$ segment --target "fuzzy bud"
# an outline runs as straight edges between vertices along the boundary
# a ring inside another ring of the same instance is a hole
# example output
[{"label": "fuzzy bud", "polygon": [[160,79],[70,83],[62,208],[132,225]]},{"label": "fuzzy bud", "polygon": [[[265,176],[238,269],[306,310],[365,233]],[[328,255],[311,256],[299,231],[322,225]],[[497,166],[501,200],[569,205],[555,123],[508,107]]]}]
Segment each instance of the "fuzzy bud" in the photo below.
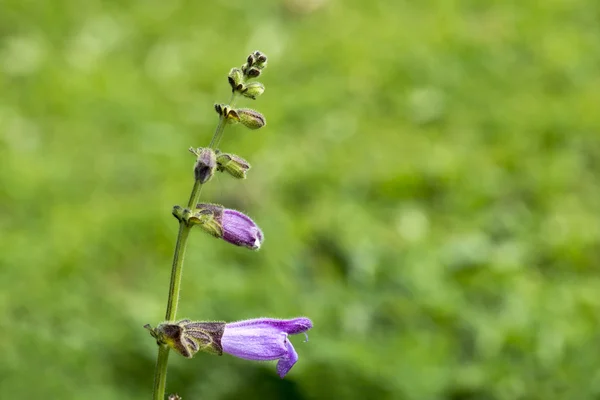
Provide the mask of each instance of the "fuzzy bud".
[{"label": "fuzzy bud", "polygon": [[244,159],[236,155],[228,153],[219,153],[217,156],[217,170],[221,172],[226,172],[232,176],[239,179],[245,179],[247,171],[251,168],[250,164]]},{"label": "fuzzy bud", "polygon": [[251,66],[253,65],[255,61],[255,57],[253,53],[249,55],[248,55],[247,59],[247,63],[250,67]]},{"label": "fuzzy bud", "polygon": [[[263,233],[253,220],[241,212],[231,209],[226,209],[219,205],[207,203],[199,203],[196,208],[198,211],[193,214],[189,222],[200,225],[204,230],[232,244],[255,250],[259,249],[264,239]],[[212,232],[207,229],[204,225],[210,225]],[[217,229],[220,229],[221,236],[216,235]]]},{"label": "fuzzy bud", "polygon": [[216,114],[222,115],[223,113],[223,109],[224,105],[220,104],[216,104],[214,105],[215,111],[218,113]]},{"label": "fuzzy bud", "polygon": [[237,119],[245,126],[251,129],[258,129],[266,125],[266,120],[262,114],[255,110],[246,108],[242,108],[236,110]]},{"label": "fuzzy bud", "polygon": [[262,83],[258,82],[251,82],[245,86],[241,92],[244,96],[253,99],[255,99],[263,93],[264,93],[265,89],[264,85]]},{"label": "fuzzy bud", "polygon": [[244,77],[244,73],[241,69],[237,68],[232,68],[228,76],[228,81],[234,91],[239,85],[241,85],[243,82]]},{"label": "fuzzy bud", "polygon": [[254,60],[253,66],[258,67],[256,68],[262,69],[266,67],[267,65],[267,56],[261,52],[256,50],[253,54],[254,58],[255,62]]},{"label": "fuzzy bud", "polygon": [[194,174],[196,180],[203,184],[209,181],[212,177],[217,167],[216,156],[215,151],[210,148],[198,148],[195,153],[197,156],[197,161],[194,168]]},{"label": "fuzzy bud", "polygon": [[261,72],[259,68],[255,67],[252,67],[247,70],[246,75],[249,78],[255,78],[259,76],[260,76]]}]

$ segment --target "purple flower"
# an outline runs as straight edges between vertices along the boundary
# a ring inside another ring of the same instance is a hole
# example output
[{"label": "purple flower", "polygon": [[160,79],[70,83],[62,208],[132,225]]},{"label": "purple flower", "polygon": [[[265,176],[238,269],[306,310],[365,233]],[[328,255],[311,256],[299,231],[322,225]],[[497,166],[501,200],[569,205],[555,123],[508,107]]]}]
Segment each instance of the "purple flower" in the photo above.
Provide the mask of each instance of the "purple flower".
[{"label": "purple flower", "polygon": [[191,216],[187,222],[198,225],[203,229],[210,234],[216,237],[238,246],[242,246],[254,250],[258,250],[264,239],[263,233],[253,220],[241,212],[231,209],[227,209],[220,205],[207,203],[200,203],[195,207],[198,211]]},{"label": "purple flower", "polygon": [[247,216],[238,211],[231,209],[223,209],[221,222],[223,235],[222,238],[228,242],[238,246],[243,246],[253,250],[258,250],[260,247],[264,238],[263,234],[259,227]]},{"label": "purple flower", "polygon": [[279,360],[277,364],[277,371],[280,377],[284,377],[298,360],[298,355],[287,336],[302,333],[308,338],[305,332],[312,328],[312,323],[310,319],[302,317],[293,319],[283,320],[264,318],[241,321],[226,324],[221,340],[223,351],[237,357],[257,361]]}]

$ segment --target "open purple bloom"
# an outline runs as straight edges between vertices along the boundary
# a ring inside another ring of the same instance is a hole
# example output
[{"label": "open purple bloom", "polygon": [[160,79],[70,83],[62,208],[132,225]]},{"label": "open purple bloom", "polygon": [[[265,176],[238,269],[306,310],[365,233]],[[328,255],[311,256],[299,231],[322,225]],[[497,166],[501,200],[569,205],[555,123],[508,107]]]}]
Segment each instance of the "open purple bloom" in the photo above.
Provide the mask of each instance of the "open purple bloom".
[{"label": "open purple bloom", "polygon": [[284,377],[298,360],[298,355],[287,336],[306,332],[313,327],[310,319],[302,317],[293,319],[284,320],[265,318],[253,319],[226,324],[221,340],[223,351],[237,357],[257,361],[279,360],[277,364],[277,371],[280,377]]},{"label": "open purple bloom", "polygon": [[231,209],[223,209],[221,222],[223,235],[222,238],[228,242],[238,246],[243,246],[255,250],[259,249],[264,238],[263,234],[259,227],[249,217],[238,211]]}]

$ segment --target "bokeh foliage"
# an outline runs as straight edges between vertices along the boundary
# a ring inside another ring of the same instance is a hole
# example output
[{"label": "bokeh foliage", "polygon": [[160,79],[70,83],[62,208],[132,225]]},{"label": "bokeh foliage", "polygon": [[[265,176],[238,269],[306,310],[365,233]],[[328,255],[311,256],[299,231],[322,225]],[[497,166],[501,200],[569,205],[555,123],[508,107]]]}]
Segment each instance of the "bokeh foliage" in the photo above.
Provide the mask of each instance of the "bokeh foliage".
[{"label": "bokeh foliage", "polygon": [[257,102],[244,101],[264,113],[269,125],[259,131],[228,128],[221,149],[241,154],[254,165],[243,183],[221,176],[204,191],[202,198],[244,210],[260,224],[267,239],[257,254],[194,232],[184,271],[181,317],[232,320],[263,316],[310,316],[315,324],[308,343],[293,339],[301,359],[284,381],[277,378],[273,365],[207,355],[188,360],[171,355],[168,387],[189,399],[508,399],[597,399],[600,395],[600,116],[600,45],[600,2],[589,0],[402,1],[324,0],[188,1],[0,0],[0,229],[0,394],[25,399],[148,399],[157,348],[141,325],[159,322],[163,315],[177,224],[170,214],[172,205],[185,203],[191,187],[193,158],[186,148],[207,145],[217,120],[211,104],[228,100],[227,72],[257,48],[269,55],[269,67],[261,78],[268,90]]}]

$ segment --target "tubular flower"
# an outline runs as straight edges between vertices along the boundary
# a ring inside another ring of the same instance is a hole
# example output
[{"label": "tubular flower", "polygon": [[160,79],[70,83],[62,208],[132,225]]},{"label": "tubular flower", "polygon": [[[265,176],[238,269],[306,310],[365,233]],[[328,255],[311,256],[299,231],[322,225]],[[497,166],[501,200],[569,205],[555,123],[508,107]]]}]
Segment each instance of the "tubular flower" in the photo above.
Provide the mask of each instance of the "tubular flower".
[{"label": "tubular flower", "polygon": [[288,336],[304,332],[308,341],[308,337],[305,332],[312,328],[312,323],[310,319],[302,317],[293,319],[284,320],[265,318],[247,320],[226,324],[221,340],[223,352],[227,353],[240,358],[259,361],[278,360],[277,367],[278,374],[282,379],[298,360],[298,356]]},{"label": "tubular flower", "polygon": [[307,341],[308,337],[306,333],[313,325],[310,319],[303,317],[285,320],[266,318],[260,318],[228,323],[217,321],[193,321],[186,319],[175,322],[164,322],[153,328],[149,325],[144,326],[157,341],[158,345],[167,345],[178,353],[187,358],[191,358],[200,351],[218,355],[225,353],[244,359],[260,361],[278,360],[277,367],[277,373],[283,379],[298,360],[298,355],[289,339],[288,335],[304,333]]},{"label": "tubular flower", "polygon": [[259,227],[254,222],[254,221],[244,214],[238,211],[231,209],[224,209],[222,216],[223,239],[228,242],[238,246],[242,246],[254,250],[258,250],[260,247],[264,238],[263,234]]},{"label": "tubular flower", "polygon": [[199,203],[196,207],[196,212],[189,218],[189,222],[195,225],[198,225],[207,232],[232,244],[248,248],[252,250],[259,250],[264,239],[264,236],[261,230],[251,218],[236,210],[223,208],[221,205],[206,203]]}]

